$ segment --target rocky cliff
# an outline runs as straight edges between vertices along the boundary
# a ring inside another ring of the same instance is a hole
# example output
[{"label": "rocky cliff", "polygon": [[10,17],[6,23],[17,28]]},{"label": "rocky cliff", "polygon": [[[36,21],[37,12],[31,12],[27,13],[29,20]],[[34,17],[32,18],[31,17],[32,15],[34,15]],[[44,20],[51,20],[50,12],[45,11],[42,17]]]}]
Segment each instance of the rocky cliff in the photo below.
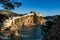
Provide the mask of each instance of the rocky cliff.
[{"label": "rocky cliff", "polygon": [[[20,14],[15,16],[15,14],[13,14],[14,16],[11,17],[9,16],[8,19],[6,19],[3,21],[3,24],[1,30],[4,30],[10,27],[11,32],[12,30],[17,30],[18,28],[23,27],[23,26],[28,27],[28,26],[33,26],[33,25],[41,25],[44,24],[46,21],[41,14],[35,13],[35,12],[31,12],[31,13],[27,14],[26,15],[20,16]],[[12,13],[10,13],[10,15],[12,15]],[[6,13],[5,13],[6,14]],[[9,13],[8,14],[9,14]]]},{"label": "rocky cliff", "polygon": [[[46,21],[44,18],[41,14],[38,14],[39,13],[31,12],[27,14],[16,14],[16,13],[10,11],[6,11],[6,10],[0,10],[0,18],[1,18],[1,22],[0,22],[2,24],[0,28],[1,31],[17,31],[17,30],[20,30],[22,28],[26,29],[27,28],[27,29],[35,25],[39,25],[40,27],[41,25],[45,24]],[[16,32],[14,32],[16,34]],[[3,16],[3,17],[2,16]],[[1,17],[2,17],[2,18]]]},{"label": "rocky cliff", "polygon": [[43,28],[45,33],[43,39],[44,40],[60,40],[60,15],[58,15],[54,16],[45,17],[47,20],[46,25],[44,27],[46,28]]}]

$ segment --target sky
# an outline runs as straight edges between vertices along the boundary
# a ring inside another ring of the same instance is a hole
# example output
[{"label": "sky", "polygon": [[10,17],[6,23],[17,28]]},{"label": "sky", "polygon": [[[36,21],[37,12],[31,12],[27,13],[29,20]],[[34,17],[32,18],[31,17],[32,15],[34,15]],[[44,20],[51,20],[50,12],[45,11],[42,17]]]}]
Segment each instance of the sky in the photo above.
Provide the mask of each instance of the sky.
[{"label": "sky", "polygon": [[[41,14],[45,16],[60,15],[60,0],[17,0],[17,1],[22,3],[22,7],[21,5],[18,9],[17,7],[15,10],[12,11],[20,14],[29,13],[31,11],[39,12]],[[0,5],[0,9],[3,9],[1,7]]]}]

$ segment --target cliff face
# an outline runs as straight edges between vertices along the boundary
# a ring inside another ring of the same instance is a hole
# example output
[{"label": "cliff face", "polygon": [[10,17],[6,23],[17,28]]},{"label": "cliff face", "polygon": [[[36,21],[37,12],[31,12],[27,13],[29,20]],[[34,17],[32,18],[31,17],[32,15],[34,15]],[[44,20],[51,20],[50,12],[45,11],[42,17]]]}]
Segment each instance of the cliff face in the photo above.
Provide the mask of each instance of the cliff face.
[{"label": "cliff face", "polygon": [[16,16],[10,17],[4,21],[3,20],[3,24],[1,30],[5,30],[9,28],[10,31],[14,30],[18,30],[20,28],[25,27],[29,27],[35,25],[41,25],[39,26],[43,25],[46,21],[43,16],[37,13],[33,12],[30,13],[22,16],[18,15]]},{"label": "cliff face", "polygon": [[[34,25],[40,25],[40,26],[43,25],[47,21],[41,16],[36,15],[35,13],[31,13],[20,17],[20,18],[17,18],[15,17],[13,18],[14,19],[14,23],[13,24],[14,26],[16,26],[16,27],[29,27]],[[15,18],[15,19],[14,18]]]}]

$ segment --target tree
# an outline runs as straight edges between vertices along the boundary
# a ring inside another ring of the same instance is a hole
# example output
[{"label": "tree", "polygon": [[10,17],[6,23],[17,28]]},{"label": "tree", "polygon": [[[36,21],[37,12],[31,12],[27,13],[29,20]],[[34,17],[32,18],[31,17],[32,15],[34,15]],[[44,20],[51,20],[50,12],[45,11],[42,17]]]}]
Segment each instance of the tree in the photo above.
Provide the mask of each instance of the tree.
[{"label": "tree", "polygon": [[0,5],[1,3],[3,8],[4,6],[4,9],[11,10],[15,9],[17,6],[17,8],[21,6],[23,4],[21,2],[17,2],[17,0],[0,0]]}]

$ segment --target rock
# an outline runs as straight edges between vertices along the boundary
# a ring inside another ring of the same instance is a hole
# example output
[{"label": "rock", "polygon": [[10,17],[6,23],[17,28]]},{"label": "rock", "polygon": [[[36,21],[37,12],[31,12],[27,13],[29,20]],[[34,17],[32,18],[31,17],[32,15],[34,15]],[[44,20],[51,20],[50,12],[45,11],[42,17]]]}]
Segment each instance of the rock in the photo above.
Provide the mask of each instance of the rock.
[{"label": "rock", "polygon": [[59,15],[55,16],[50,17],[53,19],[50,19],[54,21],[47,20],[51,22],[47,23],[46,31],[45,32],[44,30],[45,34],[43,38],[43,40],[60,40],[60,16]]},{"label": "rock", "polygon": [[4,19],[2,19],[3,21],[2,20],[2,25],[0,30],[3,31],[12,31],[13,33],[13,35],[14,33],[16,38],[19,34],[18,35],[18,30],[20,30],[22,28],[26,29],[27,27],[27,29],[32,27],[33,25],[37,25],[41,26],[41,25],[45,24],[46,20],[47,19],[43,19],[45,18],[40,14],[33,12],[32,12],[28,14],[17,14],[13,12],[4,10],[0,10],[0,14],[3,15],[4,15],[4,17],[0,16]]},{"label": "rock", "polygon": [[3,22],[3,28],[2,26],[1,30],[5,30],[5,29],[10,27],[11,32],[13,30],[14,31],[21,27],[25,26],[26,27],[36,25],[41,25],[45,23],[46,21],[41,14],[39,17],[38,13],[30,13],[32,14],[27,14],[22,16],[18,16],[18,15],[15,17],[16,16],[12,17],[12,20],[10,17],[4,21]]}]

